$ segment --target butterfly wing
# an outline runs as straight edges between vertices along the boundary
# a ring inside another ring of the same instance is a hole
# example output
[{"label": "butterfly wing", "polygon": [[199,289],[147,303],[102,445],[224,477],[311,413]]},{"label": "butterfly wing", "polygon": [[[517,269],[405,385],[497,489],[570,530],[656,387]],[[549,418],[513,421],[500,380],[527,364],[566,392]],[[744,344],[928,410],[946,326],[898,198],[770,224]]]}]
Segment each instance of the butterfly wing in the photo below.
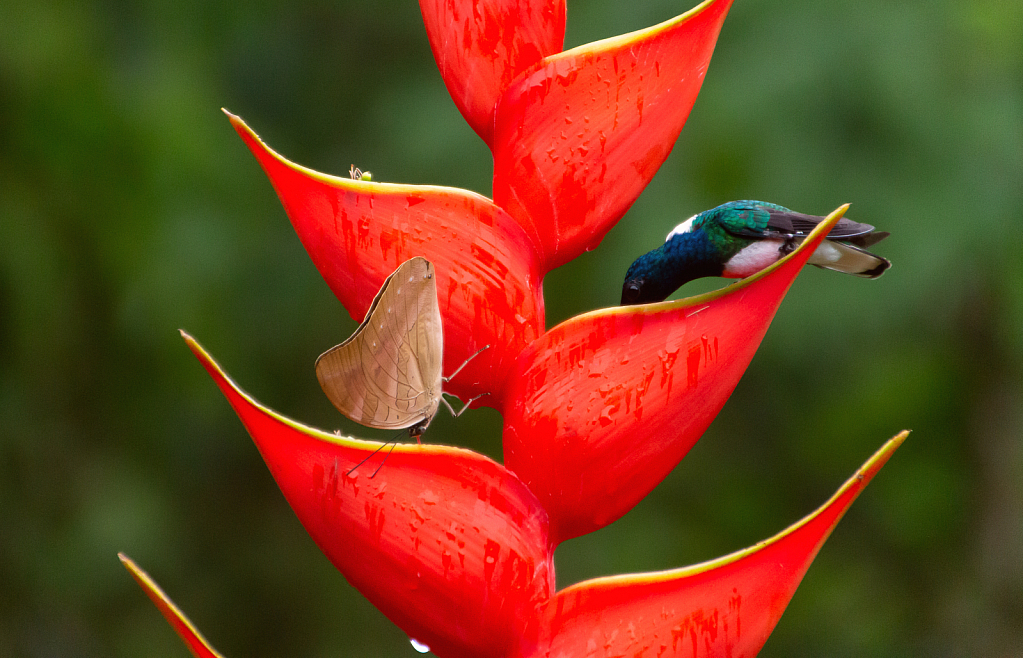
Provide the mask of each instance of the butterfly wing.
[{"label": "butterfly wing", "polygon": [[436,281],[433,264],[421,258],[428,268],[422,275],[423,284],[417,292],[417,321],[411,331],[408,343],[415,345],[412,361],[415,365],[419,382],[429,401],[426,410],[427,418],[432,418],[436,413],[439,406],[442,389],[443,347],[443,332],[436,287]]},{"label": "butterfly wing", "polygon": [[[348,340],[321,355],[316,363],[316,373],[324,392],[339,411],[359,423],[382,429],[397,429],[409,427],[434,415],[439,404],[440,366],[435,377],[431,374],[434,360],[439,364],[442,347],[442,336],[433,265],[423,258],[417,257],[404,263],[387,278],[362,323]],[[424,356],[427,364],[425,371],[421,364]]]}]

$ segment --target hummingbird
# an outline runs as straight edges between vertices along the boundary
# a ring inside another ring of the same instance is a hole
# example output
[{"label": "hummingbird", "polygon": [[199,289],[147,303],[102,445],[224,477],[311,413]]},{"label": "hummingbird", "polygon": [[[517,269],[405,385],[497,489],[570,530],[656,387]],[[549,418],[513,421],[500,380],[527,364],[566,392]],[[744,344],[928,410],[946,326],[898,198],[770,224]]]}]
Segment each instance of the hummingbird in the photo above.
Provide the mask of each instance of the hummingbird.
[{"label": "hummingbird", "polygon": [[[664,244],[636,259],[628,269],[623,286],[621,304],[630,305],[662,301],[682,285],[697,278],[712,276],[741,278],[754,274],[792,252],[824,218],[795,212],[776,204],[750,200],[729,202],[691,217],[674,228],[668,235]],[[843,218],[838,221],[808,260],[808,264],[866,278],[877,278],[892,265],[888,260],[869,252],[866,248],[888,237],[890,233],[875,231],[873,226]]]}]

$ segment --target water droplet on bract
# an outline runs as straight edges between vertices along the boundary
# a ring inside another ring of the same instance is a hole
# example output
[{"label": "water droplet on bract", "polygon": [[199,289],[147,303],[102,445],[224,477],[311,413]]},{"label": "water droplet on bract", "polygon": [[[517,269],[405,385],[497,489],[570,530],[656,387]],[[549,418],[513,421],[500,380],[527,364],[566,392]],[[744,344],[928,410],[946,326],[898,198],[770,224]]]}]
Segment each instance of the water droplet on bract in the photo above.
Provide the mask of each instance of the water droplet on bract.
[{"label": "water droplet on bract", "polygon": [[427,645],[418,641],[414,638],[410,638],[410,642],[412,646],[417,652],[422,653],[426,653],[430,651],[430,647]]}]

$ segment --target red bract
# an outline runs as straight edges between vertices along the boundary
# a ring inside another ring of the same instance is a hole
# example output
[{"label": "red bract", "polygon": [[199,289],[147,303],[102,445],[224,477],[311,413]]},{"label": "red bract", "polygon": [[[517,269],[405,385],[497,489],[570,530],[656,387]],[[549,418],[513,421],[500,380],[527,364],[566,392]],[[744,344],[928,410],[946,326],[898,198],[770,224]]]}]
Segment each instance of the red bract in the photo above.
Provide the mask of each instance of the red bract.
[{"label": "red bract", "polygon": [[221,389],[248,430],[289,503],[314,541],[351,583],[411,637],[428,645],[439,656],[503,656],[517,637],[517,623],[554,591],[554,573],[546,513],[519,479],[498,464],[471,451],[434,445],[401,444],[373,455],[380,444],[340,437],[298,424],[264,408],[239,389],[191,337],[183,334],[188,344]]},{"label": "red bract", "polygon": [[539,243],[546,272],[595,247],[629,208],[669,154],[695,101],[731,0],[709,0],[684,15],[645,30],[583,46],[547,58],[538,69],[517,79],[504,93],[497,108],[493,149],[495,164],[493,194],[495,202],[519,220]]},{"label": "red bract", "polygon": [[[429,646],[441,658],[584,656],[600,645],[615,655],[632,655],[648,650],[685,656],[695,645],[696,655],[725,656],[755,652],[766,640],[817,551],[850,504],[905,438],[906,432],[892,439],[819,510],[770,540],[712,562],[673,571],[598,579],[581,583],[554,594],[554,567],[546,511],[526,486],[504,467],[470,451],[440,446],[398,444],[389,454],[380,444],[341,437],[301,425],[262,406],[239,388],[187,333],[186,342],[224,393],[251,435],[290,505],[314,540],[346,578],[411,637]],[[197,656],[217,655],[194,627],[136,566],[121,558]]]},{"label": "red bract", "polygon": [[567,320],[533,343],[520,357],[505,396],[503,441],[506,466],[526,482],[550,515],[554,543],[599,529],[620,517],[650,492],[677,464],[701,436],[734,389],[758,347],[784,295],[818,244],[846,211],[845,205],[824,220],[795,252],[761,272],[717,292],[678,301],[600,310]]},{"label": "red bract", "polygon": [[539,609],[534,625],[528,629],[518,656],[545,657],[591,656],[598,647],[607,656],[672,656],[731,657],[755,655],[767,640],[814,557],[851,503],[909,434],[904,432],[890,440],[855,473],[824,506],[775,537],[754,546],[707,563],[664,572],[603,578],[580,583],[561,591]]}]

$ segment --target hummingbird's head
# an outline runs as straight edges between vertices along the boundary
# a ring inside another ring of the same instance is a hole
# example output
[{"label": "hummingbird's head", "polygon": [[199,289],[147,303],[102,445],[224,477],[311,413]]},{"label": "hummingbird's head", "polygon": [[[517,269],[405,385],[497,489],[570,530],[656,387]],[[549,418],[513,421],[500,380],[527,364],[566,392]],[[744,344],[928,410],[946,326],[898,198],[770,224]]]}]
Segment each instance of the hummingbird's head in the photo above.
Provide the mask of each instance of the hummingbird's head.
[{"label": "hummingbird's head", "polygon": [[664,244],[636,259],[629,268],[623,283],[621,305],[645,304],[663,301],[681,286],[695,279],[708,276],[721,276],[723,267],[719,250],[707,237],[706,232],[699,227],[698,222],[704,212],[681,223],[669,234]]},{"label": "hummingbird's head", "polygon": [[664,269],[664,247],[662,246],[636,259],[628,269],[622,289],[621,305],[635,305],[663,301],[676,289],[667,285]]}]

